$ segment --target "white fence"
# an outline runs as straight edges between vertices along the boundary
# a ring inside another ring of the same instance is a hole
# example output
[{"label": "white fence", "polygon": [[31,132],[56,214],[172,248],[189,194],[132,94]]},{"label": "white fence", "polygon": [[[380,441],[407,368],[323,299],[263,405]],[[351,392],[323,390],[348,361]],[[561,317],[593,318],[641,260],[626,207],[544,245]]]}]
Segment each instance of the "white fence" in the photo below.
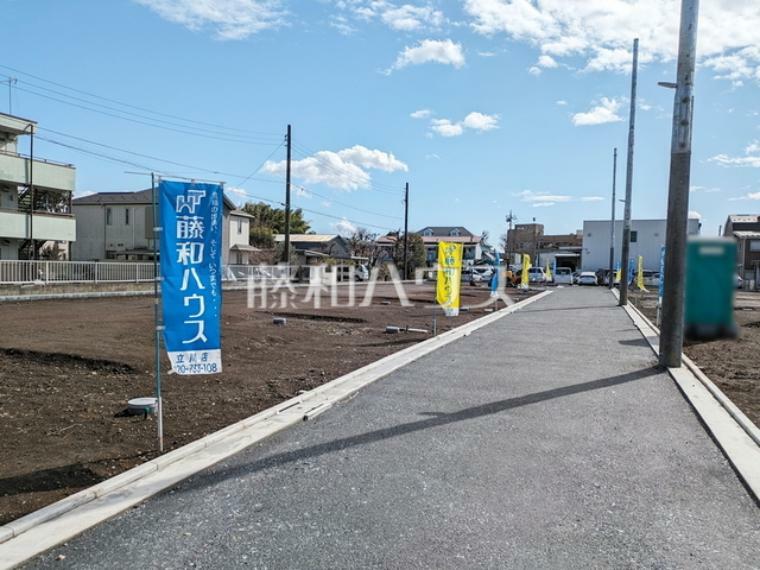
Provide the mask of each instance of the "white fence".
[{"label": "white fence", "polygon": [[[0,284],[49,283],[150,282],[154,281],[154,264],[137,262],[90,262],[68,261],[0,260]],[[245,281],[250,277],[257,280],[268,279],[287,279],[293,277],[297,268],[292,266],[234,265],[223,266],[222,275],[224,281]]]}]

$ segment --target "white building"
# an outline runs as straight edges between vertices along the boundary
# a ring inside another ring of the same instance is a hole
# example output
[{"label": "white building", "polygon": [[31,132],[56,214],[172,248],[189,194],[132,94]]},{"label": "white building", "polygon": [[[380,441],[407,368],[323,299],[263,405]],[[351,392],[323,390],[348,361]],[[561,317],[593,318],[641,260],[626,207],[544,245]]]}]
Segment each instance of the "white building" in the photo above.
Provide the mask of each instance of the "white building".
[{"label": "white building", "polygon": [[[103,192],[89,195],[73,200],[72,208],[78,219],[76,241],[72,248],[71,258],[80,261],[103,260],[137,261],[153,259],[153,203],[152,188],[135,192]],[[257,250],[249,244],[250,223],[251,215],[236,209],[234,203],[225,196],[223,214],[223,235],[222,264],[249,264],[250,252]]]},{"label": "white building", "polygon": [[[665,243],[666,233],[666,220],[631,220],[631,231],[630,258],[635,259],[642,255],[645,270],[659,271],[660,261],[660,252]],[[609,268],[610,232],[610,220],[584,221],[583,230],[583,243],[581,255],[582,271],[595,271]],[[620,260],[622,245],[623,220],[615,220],[615,259],[616,265]],[[693,218],[688,220],[688,235],[699,235],[701,226],[699,219]]]},{"label": "white building", "polygon": [[36,129],[36,122],[19,117],[0,113],[0,259],[22,259],[45,257],[47,247],[59,245],[64,257],[69,243],[76,239],[76,222],[71,210],[71,197],[75,187],[75,170],[73,166],[21,154],[18,149],[18,139],[22,136],[31,136]]}]

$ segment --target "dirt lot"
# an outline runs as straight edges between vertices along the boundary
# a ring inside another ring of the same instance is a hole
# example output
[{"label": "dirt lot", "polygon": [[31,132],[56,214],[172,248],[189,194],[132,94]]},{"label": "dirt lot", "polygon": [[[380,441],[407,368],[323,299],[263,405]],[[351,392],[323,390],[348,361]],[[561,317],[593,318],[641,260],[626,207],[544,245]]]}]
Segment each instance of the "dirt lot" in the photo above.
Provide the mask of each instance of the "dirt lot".
[{"label": "dirt lot", "polygon": [[[34,302],[0,305],[0,355],[0,525],[156,456],[155,420],[122,416],[128,398],[153,395],[153,299],[148,297]],[[225,292],[222,331],[224,373],[217,375],[187,377],[164,375],[166,450],[171,450],[400,349],[430,337],[420,333],[384,334],[386,324],[429,329],[435,312],[439,333],[486,314],[482,307],[446,320],[434,306],[432,286],[406,286],[413,308],[401,307],[392,287],[379,284],[371,306],[364,308],[329,308],[329,298],[322,298],[322,310],[305,303],[275,314],[289,316],[286,327],[273,326],[271,311],[247,309],[246,292]],[[474,305],[489,298],[486,289],[463,287],[462,306]],[[515,301],[526,295],[513,293]]]},{"label": "dirt lot", "polygon": [[[735,317],[740,329],[739,339],[727,339],[704,342],[690,341],[685,342],[685,352],[756,425],[760,426],[760,294],[740,292],[737,296],[735,306]],[[650,294],[645,297],[636,292],[631,297],[635,304],[654,322],[656,317],[656,295]]]}]

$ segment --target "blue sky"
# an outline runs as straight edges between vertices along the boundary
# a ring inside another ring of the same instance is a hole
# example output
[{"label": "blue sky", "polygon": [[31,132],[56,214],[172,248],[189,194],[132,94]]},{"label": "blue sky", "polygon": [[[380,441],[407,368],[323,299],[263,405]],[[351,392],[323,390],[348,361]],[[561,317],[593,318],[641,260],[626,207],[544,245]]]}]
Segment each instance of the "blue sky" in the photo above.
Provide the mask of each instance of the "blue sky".
[{"label": "blue sky", "polygon": [[[182,175],[225,180],[236,201],[259,196],[281,202],[284,192],[281,143],[287,122],[293,125],[296,206],[306,207],[315,230],[329,232],[360,225],[380,233],[403,225],[402,187],[411,184],[410,230],[429,225],[464,225],[476,234],[487,229],[493,243],[505,230],[504,215],[511,209],[522,222],[536,218],[552,234],[581,229],[583,220],[609,218],[613,146],[619,149],[618,189],[624,190],[629,94],[630,45],[634,36],[642,38],[635,157],[633,212],[636,218],[665,217],[673,94],[655,83],[674,79],[678,4],[673,0],[491,0],[392,2],[381,0],[77,0],[2,0],[7,47],[0,59],[0,80],[17,77],[13,92],[13,113],[39,120],[40,129],[37,154],[76,164],[78,193],[145,188],[147,179],[123,173],[144,167]],[[700,66],[697,77],[691,209],[703,216],[703,233],[714,234],[730,213],[757,213],[760,207],[760,5],[752,0],[723,0],[704,5],[700,25]],[[129,166],[55,143],[62,143],[136,164]],[[7,85],[0,84],[0,111],[7,111]],[[140,157],[73,137],[157,158]],[[181,130],[191,134],[140,124],[136,120]],[[98,113],[94,109],[124,117],[128,111],[131,121]],[[118,101],[108,102],[66,87]]]}]

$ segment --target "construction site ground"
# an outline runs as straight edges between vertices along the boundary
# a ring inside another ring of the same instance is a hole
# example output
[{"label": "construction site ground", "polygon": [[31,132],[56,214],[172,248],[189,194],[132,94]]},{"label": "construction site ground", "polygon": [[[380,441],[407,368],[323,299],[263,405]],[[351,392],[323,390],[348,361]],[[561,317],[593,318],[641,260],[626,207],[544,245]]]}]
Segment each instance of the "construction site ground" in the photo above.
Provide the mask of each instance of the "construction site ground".
[{"label": "construction site ground", "polygon": [[[128,399],[154,395],[154,298],[144,297],[60,300],[0,304],[0,352],[0,525],[157,456],[155,419],[124,415]],[[222,324],[223,374],[198,376],[163,375],[165,442],[169,451],[410,345],[429,338],[431,334],[407,332],[385,334],[386,325],[431,330],[434,314],[438,334],[488,313],[493,307],[473,308],[453,318],[444,317],[434,301],[434,287],[430,284],[404,286],[414,307],[402,307],[391,284],[378,284],[370,306],[330,308],[330,293],[320,296],[321,308],[303,300],[304,290],[300,290],[292,305],[285,310],[248,309],[246,291],[225,292]],[[462,305],[468,307],[489,302],[489,292],[483,287],[463,286]],[[276,315],[287,316],[286,326],[274,326],[271,319]],[[347,303],[348,289],[339,287],[338,302]],[[532,293],[510,290],[515,302]],[[169,363],[162,350],[162,366],[166,372]],[[363,298],[365,288],[357,287],[357,297]]]},{"label": "construction site ground", "polygon": [[[739,336],[735,339],[728,338],[706,341],[687,340],[685,344],[685,352],[710,378],[756,425],[760,426],[760,292],[737,292],[735,303],[735,318],[739,328]],[[656,319],[657,293],[653,292],[646,293],[634,292],[631,296],[632,301],[653,323]]]}]

